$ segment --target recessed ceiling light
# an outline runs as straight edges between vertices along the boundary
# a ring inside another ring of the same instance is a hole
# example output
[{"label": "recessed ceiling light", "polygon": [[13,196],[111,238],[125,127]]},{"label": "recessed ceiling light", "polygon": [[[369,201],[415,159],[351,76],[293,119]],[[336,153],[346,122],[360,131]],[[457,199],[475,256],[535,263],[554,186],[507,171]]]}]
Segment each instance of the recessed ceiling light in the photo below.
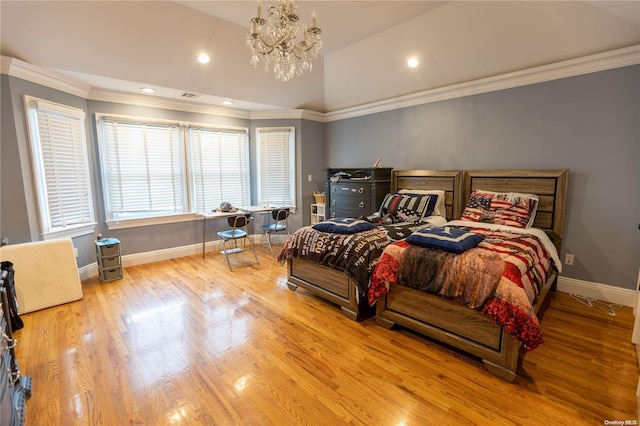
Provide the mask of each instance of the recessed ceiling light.
[{"label": "recessed ceiling light", "polygon": [[417,58],[413,57],[409,59],[407,63],[408,63],[408,66],[412,68],[416,68],[418,66],[419,62]]},{"label": "recessed ceiling light", "polygon": [[198,61],[203,64],[209,63],[210,59],[209,55],[205,53],[201,53],[198,58]]},{"label": "recessed ceiling light", "polygon": [[140,91],[143,91],[145,93],[154,93],[155,91],[155,89],[148,87],[144,87],[140,89],[142,90]]},{"label": "recessed ceiling light", "polygon": [[225,105],[232,105],[233,103],[232,101],[226,100],[222,102]]}]

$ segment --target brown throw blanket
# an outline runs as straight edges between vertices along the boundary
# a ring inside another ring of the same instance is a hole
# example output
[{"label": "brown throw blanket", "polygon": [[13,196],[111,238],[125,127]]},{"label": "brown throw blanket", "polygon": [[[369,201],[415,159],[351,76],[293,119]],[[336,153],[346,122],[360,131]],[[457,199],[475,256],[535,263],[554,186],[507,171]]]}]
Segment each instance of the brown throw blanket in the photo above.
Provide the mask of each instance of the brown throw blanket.
[{"label": "brown throw blanket", "polygon": [[404,253],[399,264],[398,277],[398,283],[416,289],[456,300],[473,308],[480,308],[487,299],[493,296],[504,270],[504,263],[500,258],[498,254],[478,249],[470,249],[461,254],[456,254],[439,250],[427,250],[414,246],[409,246]]},{"label": "brown throw blanket", "polygon": [[[371,306],[394,285],[399,284],[434,293],[446,297],[452,296],[485,314],[514,337],[523,342],[527,350],[532,350],[544,342],[538,319],[533,305],[543,285],[555,269],[553,261],[541,240],[534,235],[519,232],[474,228],[472,232],[484,235],[485,239],[475,248],[458,255],[432,249],[413,246],[405,241],[394,242],[387,246],[372,274],[371,283],[368,289],[368,301]],[[443,273],[443,277],[436,278],[439,271]],[[442,266],[437,266],[439,261],[445,262]],[[490,263],[483,265],[485,258]],[[433,284],[429,284],[432,279],[437,281]]]}]

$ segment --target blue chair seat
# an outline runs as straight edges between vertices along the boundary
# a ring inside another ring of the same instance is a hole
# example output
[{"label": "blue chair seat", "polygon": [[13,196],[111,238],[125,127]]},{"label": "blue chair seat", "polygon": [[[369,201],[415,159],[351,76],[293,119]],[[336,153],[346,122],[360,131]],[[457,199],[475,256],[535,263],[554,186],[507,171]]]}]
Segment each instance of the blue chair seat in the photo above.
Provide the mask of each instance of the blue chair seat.
[{"label": "blue chair seat", "polygon": [[271,236],[273,233],[285,231],[289,234],[288,225],[288,217],[290,213],[289,208],[283,208],[279,209],[276,209],[271,212],[271,216],[274,222],[269,224],[260,226],[260,228],[264,231],[267,238],[267,242],[272,255],[274,254],[271,243]]},{"label": "blue chair seat", "polygon": [[247,236],[247,232],[237,229],[232,229],[234,230],[229,230],[218,232],[217,234],[220,238],[225,239],[232,239],[243,238]]},{"label": "blue chair seat", "polygon": [[282,231],[286,230],[286,226],[282,224],[276,223],[271,223],[273,224],[266,225],[262,225],[260,228],[266,231],[275,232]]},{"label": "blue chair seat", "polygon": [[[240,215],[236,216],[231,216],[227,219],[229,225],[233,228],[223,231],[217,232],[217,234],[220,238],[222,248],[221,252],[225,257],[229,270],[232,271],[232,267],[229,258],[230,254],[242,253],[244,249],[237,246],[237,241],[241,239],[245,242],[248,240],[257,265],[259,263],[256,251],[251,238],[248,238],[247,227],[248,223],[251,219],[250,215]],[[228,242],[233,242],[234,246],[232,248],[228,248],[226,244]]]}]

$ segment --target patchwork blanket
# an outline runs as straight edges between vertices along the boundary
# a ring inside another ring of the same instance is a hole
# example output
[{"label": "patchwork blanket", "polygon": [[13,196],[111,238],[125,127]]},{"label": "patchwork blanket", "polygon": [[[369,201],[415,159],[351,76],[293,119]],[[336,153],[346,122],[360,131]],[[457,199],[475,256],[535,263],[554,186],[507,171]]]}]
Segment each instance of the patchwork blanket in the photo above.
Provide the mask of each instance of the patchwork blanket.
[{"label": "patchwork blanket", "polygon": [[371,273],[376,265],[385,247],[394,241],[405,238],[414,231],[423,227],[433,225],[417,222],[402,222],[394,224],[381,225],[371,230],[349,234],[342,234],[317,231],[310,226],[301,228],[288,238],[278,256],[278,260],[282,265],[288,258],[303,259],[316,263],[324,265],[346,273],[357,285],[359,294],[365,294],[370,281]]},{"label": "patchwork blanket", "polygon": [[544,341],[537,317],[533,307],[542,287],[551,273],[554,263],[545,246],[535,235],[480,228],[470,230],[485,237],[476,247],[459,254],[411,245],[405,241],[394,242],[386,247],[372,275],[371,284],[368,290],[368,300],[371,305],[380,297],[388,292],[389,286],[393,284],[403,285],[455,300],[488,315],[497,324],[504,327],[511,335],[524,343],[527,350],[532,350]]}]

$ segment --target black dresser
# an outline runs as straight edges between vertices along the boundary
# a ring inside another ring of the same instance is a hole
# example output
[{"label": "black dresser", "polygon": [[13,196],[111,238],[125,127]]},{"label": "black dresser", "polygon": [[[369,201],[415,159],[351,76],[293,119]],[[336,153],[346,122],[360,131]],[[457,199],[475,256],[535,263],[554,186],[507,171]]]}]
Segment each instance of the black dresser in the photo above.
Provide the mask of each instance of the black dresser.
[{"label": "black dresser", "polygon": [[370,215],[377,211],[384,198],[391,190],[391,176],[392,168],[326,168],[326,183],[327,205],[329,209],[328,218],[343,217],[357,217]]}]

